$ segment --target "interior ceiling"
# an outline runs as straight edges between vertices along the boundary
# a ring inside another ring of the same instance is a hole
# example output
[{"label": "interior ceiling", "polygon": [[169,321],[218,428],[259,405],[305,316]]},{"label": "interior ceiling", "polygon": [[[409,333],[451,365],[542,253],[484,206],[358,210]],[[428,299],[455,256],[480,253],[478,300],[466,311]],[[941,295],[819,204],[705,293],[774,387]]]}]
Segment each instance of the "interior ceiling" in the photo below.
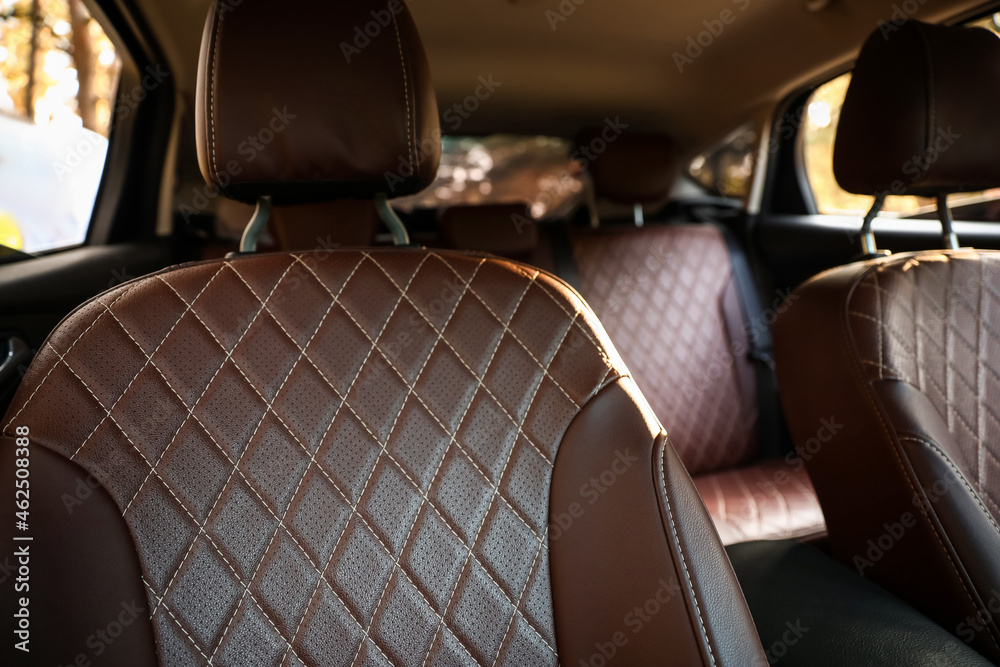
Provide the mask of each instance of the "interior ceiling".
[{"label": "interior ceiling", "polygon": [[[570,136],[583,126],[611,117],[637,128],[666,131],[689,151],[703,148],[749,118],[757,108],[773,103],[797,87],[854,59],[861,43],[880,21],[890,19],[904,8],[918,8],[913,17],[928,21],[943,21],[982,6],[982,0],[832,0],[822,11],[808,11],[807,0],[485,0],[410,0],[409,4],[427,50],[442,112],[475,92],[479,77],[492,76],[500,85],[456,131],[447,123],[444,131],[461,134],[520,132]],[[191,108],[202,27],[211,0],[165,3],[160,0],[137,0],[165,51],[178,86]],[[673,54],[687,50],[689,37],[695,38],[728,9],[731,19],[700,54],[679,72]],[[330,49],[351,38],[355,26],[331,27]],[[305,3],[275,4],[275,11],[305,11]]]}]

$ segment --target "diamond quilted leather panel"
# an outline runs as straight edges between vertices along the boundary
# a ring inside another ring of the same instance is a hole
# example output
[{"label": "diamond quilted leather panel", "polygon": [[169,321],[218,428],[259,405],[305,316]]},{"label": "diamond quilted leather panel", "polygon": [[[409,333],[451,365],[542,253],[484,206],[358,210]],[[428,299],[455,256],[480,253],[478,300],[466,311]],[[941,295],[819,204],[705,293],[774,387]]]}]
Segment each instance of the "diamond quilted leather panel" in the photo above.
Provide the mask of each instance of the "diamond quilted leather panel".
[{"label": "diamond quilted leather panel", "polygon": [[719,231],[705,226],[669,226],[619,232],[584,233],[573,238],[582,294],[604,325],[631,374],[666,430],[678,454],[691,474],[734,466],[752,459],[756,450],[756,397],[744,395],[733,366],[748,363],[744,354],[734,354],[722,306],[724,292],[733,279],[727,246]]},{"label": "diamond quilted leather panel", "polygon": [[[81,308],[54,334],[31,370],[32,392],[17,399],[10,425],[31,420],[36,441],[74,460],[99,479],[121,508],[140,557],[163,664],[292,665],[556,664],[546,533],[550,476],[561,437],[584,403],[624,372],[603,331],[580,301],[554,279],[526,267],[472,256],[408,251],[344,252],[309,259],[280,254],[183,267],[125,285]],[[80,420],[71,428],[48,425],[41,415],[70,400]]]},{"label": "diamond quilted leather panel", "polygon": [[1000,290],[1000,256],[959,252],[888,262],[866,275],[858,285],[849,304],[849,320],[856,341],[871,341],[873,345],[859,345],[858,352],[870,379],[895,378],[913,385],[929,398],[946,424],[958,447],[959,464],[995,518],[1000,520],[1000,408]]}]

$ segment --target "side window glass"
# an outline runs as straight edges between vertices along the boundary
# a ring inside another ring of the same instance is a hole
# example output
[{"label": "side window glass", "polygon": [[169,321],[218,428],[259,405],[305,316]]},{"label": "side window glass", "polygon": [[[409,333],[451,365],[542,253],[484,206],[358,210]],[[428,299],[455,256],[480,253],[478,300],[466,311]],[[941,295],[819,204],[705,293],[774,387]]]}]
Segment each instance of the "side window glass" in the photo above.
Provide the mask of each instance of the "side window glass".
[{"label": "side window glass", "polygon": [[717,145],[694,159],[688,167],[688,175],[711,194],[731,198],[743,198],[749,193],[755,166],[755,146],[757,142],[757,133],[752,124],[748,123],[738,128]]},{"label": "side window glass", "polygon": [[104,169],[121,66],[120,56],[99,23],[91,16],[82,0],[0,0],[0,244],[32,254],[77,245],[85,240]]}]

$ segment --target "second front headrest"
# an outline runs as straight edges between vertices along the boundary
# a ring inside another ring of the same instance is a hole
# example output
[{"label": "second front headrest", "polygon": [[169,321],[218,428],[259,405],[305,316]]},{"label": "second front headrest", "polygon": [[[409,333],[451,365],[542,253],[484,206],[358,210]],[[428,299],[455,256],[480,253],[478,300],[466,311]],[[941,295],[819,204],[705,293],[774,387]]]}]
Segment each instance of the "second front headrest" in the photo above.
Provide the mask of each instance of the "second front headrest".
[{"label": "second front headrest", "polygon": [[1000,185],[1000,62],[1000,38],[986,29],[935,25],[909,20],[898,25],[887,23],[868,37],[859,56],[843,106],[837,133],[833,163],[836,179],[843,189],[856,194],[935,195],[982,190]]}]

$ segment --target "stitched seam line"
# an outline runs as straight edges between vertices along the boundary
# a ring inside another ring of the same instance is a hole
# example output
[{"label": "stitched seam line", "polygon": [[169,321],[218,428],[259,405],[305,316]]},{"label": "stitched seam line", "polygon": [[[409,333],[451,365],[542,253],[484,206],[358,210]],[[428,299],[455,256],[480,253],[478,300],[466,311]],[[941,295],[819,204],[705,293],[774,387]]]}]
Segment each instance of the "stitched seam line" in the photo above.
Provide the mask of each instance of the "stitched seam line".
[{"label": "stitched seam line", "polygon": [[412,109],[411,109],[407,69],[402,47],[402,41],[397,20],[394,13],[393,18],[394,28],[396,35],[402,70],[404,89],[404,98],[406,106],[407,147],[411,170],[415,165],[413,145],[413,136],[411,122]]},{"label": "stitched seam line", "polygon": [[669,497],[666,490],[665,477],[665,454],[669,441],[664,432],[660,447],[658,473],[661,491],[669,523],[671,535],[677,550],[687,584],[691,599],[696,612],[701,636],[707,650],[711,666],[716,664],[712,647],[703,619],[691,576],[687,566],[683,548],[678,536]]},{"label": "stitched seam line", "polygon": [[928,439],[914,435],[899,436],[900,441],[904,440],[922,444],[933,449],[940,459],[946,463],[956,475],[966,489],[972,496],[977,504],[996,531],[1000,534],[1000,527],[992,514],[988,511],[979,495],[974,489],[968,481],[966,477],[954,463],[951,458],[945,454],[937,444]]},{"label": "stitched seam line", "polygon": [[209,113],[211,138],[210,147],[212,175],[217,179],[219,172],[217,164],[217,141],[215,117],[216,110],[215,105],[216,69],[218,57],[219,36],[221,32],[221,18],[216,14],[215,21],[211,61],[209,67],[209,75],[208,79],[209,91]]},{"label": "stitched seam line", "polygon": [[[60,358],[54,362],[45,375],[32,392],[28,398],[11,420],[7,424],[5,429],[10,429],[48,379],[51,374],[59,364],[97,323],[111,307],[115,305],[132,291],[136,285],[134,284],[123,291],[111,304],[107,305],[102,304],[106,310],[100,312],[87,328],[78,336],[64,353],[60,354],[51,341],[47,341],[45,345],[48,347]],[[98,405],[103,405],[98,401]]]},{"label": "stitched seam line", "polygon": [[[871,394],[871,384],[864,376],[863,370],[858,362],[860,355],[854,342],[850,321],[849,313],[856,285],[877,270],[878,266],[872,266],[861,276],[852,287],[845,304],[846,308],[841,323],[842,340],[846,344],[852,374],[861,387],[861,392],[878,422],[900,470],[914,497],[922,497],[915,486],[913,481],[903,462],[902,455],[897,446],[891,432]],[[975,602],[971,593],[935,526],[921,502],[920,509],[931,532],[947,559],[974,609],[978,610],[978,606]],[[994,646],[1000,648],[992,630],[988,628]]]}]

